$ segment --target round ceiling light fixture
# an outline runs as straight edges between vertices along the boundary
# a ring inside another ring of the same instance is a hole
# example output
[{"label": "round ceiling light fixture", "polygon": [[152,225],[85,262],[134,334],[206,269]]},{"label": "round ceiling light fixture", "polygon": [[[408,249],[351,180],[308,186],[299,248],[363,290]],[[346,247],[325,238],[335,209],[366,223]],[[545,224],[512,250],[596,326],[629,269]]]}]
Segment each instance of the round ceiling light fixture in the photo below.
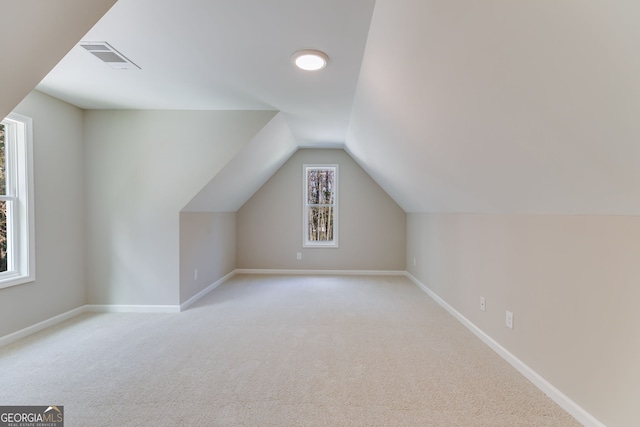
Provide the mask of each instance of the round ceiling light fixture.
[{"label": "round ceiling light fixture", "polygon": [[303,70],[310,71],[316,71],[325,68],[328,62],[328,56],[323,52],[316,50],[308,49],[298,51],[293,54],[292,59],[293,63],[299,68]]}]

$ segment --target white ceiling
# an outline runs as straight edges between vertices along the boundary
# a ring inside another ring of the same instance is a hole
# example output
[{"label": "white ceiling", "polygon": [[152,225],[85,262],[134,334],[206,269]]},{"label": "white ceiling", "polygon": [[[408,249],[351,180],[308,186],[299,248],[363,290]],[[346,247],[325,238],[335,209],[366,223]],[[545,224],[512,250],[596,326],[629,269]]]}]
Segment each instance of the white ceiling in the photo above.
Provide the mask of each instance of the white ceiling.
[{"label": "white ceiling", "polygon": [[501,0],[377,0],[345,146],[367,171],[408,212],[444,212],[565,214],[640,214],[640,1],[550,0],[521,1]]},{"label": "white ceiling", "polygon": [[60,59],[96,22],[117,0],[61,0],[38,2],[31,2],[8,0],[0,0],[0,12],[2,16],[0,27],[0,94],[0,118],[4,118],[36,85],[56,64]]},{"label": "white ceiling", "polygon": [[[548,213],[573,214],[640,214],[640,38],[640,3],[629,0],[482,0],[376,0],[278,0],[120,0],[83,39],[108,42],[143,68],[138,71],[114,71],[76,46],[40,84],[38,89],[84,108],[207,109],[277,109],[300,146],[344,146],[367,172],[408,212]],[[301,48],[318,48],[330,55],[330,67],[318,74],[301,73],[290,66],[290,54]]]},{"label": "white ceiling", "polygon": [[[286,116],[291,129],[301,146],[343,145],[374,4],[375,0],[324,0],[320,1],[280,0],[119,0],[111,9],[82,39],[90,41],[106,41],[142,69],[127,71],[112,69],[79,46],[74,47],[66,56],[42,81],[37,88],[41,91],[86,109],[106,109],[279,110]],[[312,47],[323,51],[330,56],[329,67],[318,73],[303,72],[294,68],[289,59],[295,50]]]},{"label": "white ceiling", "polygon": [[281,167],[298,148],[297,143],[282,113],[279,113],[244,146],[239,153],[224,166],[190,201],[182,210],[194,212],[235,212]]}]

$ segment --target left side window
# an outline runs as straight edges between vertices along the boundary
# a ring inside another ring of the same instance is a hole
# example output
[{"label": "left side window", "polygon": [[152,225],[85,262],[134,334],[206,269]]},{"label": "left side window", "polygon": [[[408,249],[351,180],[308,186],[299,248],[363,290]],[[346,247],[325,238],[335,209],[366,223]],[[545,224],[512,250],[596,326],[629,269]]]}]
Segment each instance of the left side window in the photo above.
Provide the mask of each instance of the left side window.
[{"label": "left side window", "polygon": [[0,122],[0,288],[8,287],[35,280],[33,200],[32,158],[32,122],[31,118],[13,113]]}]

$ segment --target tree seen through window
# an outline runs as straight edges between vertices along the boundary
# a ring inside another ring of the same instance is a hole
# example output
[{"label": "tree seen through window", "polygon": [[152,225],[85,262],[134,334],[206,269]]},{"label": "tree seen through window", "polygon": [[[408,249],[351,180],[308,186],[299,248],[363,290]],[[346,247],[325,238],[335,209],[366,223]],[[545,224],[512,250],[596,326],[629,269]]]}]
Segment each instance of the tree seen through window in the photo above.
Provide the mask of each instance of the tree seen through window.
[{"label": "tree seen through window", "polygon": [[[8,244],[7,233],[7,202],[3,200],[0,203],[0,272],[7,271],[8,263],[7,242]],[[5,146],[5,133],[6,129],[4,124],[0,123],[0,194],[6,195],[6,169]]]},{"label": "tree seen through window", "polygon": [[306,225],[306,245],[330,245],[335,244],[336,234],[336,203],[337,167],[325,167],[319,166],[317,167],[305,166],[306,184],[306,213],[305,217]]}]

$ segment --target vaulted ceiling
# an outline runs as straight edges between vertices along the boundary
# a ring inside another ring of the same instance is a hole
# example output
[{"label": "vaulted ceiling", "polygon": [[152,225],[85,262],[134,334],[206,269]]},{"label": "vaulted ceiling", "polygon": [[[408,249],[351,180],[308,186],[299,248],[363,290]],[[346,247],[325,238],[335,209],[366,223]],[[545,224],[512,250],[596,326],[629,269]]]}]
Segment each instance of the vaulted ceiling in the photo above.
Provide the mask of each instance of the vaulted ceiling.
[{"label": "vaulted ceiling", "polygon": [[5,117],[38,83],[77,42],[104,14],[117,0],[96,0],[89,2],[82,0],[60,0],[37,2],[29,2],[6,0],[0,0],[2,19],[0,30],[0,117]]},{"label": "vaulted ceiling", "polygon": [[[275,0],[119,0],[103,18],[82,38],[86,41],[105,41],[141,68],[137,70],[114,70],[78,46],[74,47],[40,84],[37,89],[83,108],[100,108],[207,110],[277,110],[287,116],[289,125],[300,144],[306,146],[343,144],[375,0],[325,0],[321,1]],[[329,68],[320,73],[303,72],[292,66],[291,57],[295,51],[309,48],[320,49],[330,56]]]},{"label": "vaulted ceiling", "polygon": [[631,1],[565,0],[510,1],[506,0],[377,0],[352,114],[347,147],[372,175],[407,211],[591,214],[640,214],[640,121],[636,116],[640,111],[640,31],[636,18],[640,15],[640,3]]},{"label": "vaulted ceiling", "polygon": [[[84,33],[112,1],[58,0],[46,3],[77,14],[72,20],[57,11],[62,24],[54,27],[45,15],[55,13],[48,9],[36,10],[33,23],[22,22],[34,38],[14,39],[28,48],[39,46],[51,56],[38,62],[39,67],[17,93],[27,94],[56,56],[68,53],[38,85],[39,90],[85,108],[205,109],[280,110],[269,136],[283,135],[283,143],[256,139],[224,173],[243,177],[242,169],[256,163],[250,147],[271,147],[267,171],[292,152],[292,146],[344,147],[406,211],[443,212],[613,214],[640,214],[640,122],[634,116],[640,109],[640,32],[636,22],[640,4],[624,0],[543,0],[514,2],[507,0],[322,0],[119,0],[88,33]],[[79,40],[106,41],[142,68],[129,71],[113,70],[74,44]],[[290,54],[301,48],[319,48],[330,56],[329,66],[320,73],[303,73],[291,67]],[[11,76],[20,74],[20,63],[0,77],[3,94],[11,90]],[[4,114],[20,100],[14,96],[0,105]],[[23,50],[29,56],[40,55],[39,51]],[[3,33],[2,48],[10,48]]]}]

